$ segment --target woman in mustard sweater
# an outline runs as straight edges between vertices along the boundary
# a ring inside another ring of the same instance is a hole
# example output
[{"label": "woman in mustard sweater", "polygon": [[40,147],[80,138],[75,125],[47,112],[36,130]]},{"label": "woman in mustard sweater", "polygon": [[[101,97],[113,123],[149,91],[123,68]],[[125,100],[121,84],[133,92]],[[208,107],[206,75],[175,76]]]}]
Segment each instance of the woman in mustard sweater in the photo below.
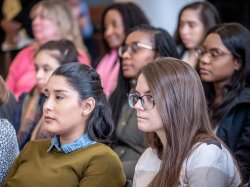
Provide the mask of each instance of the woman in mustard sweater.
[{"label": "woman in mustard sweater", "polygon": [[32,186],[61,187],[65,186],[70,187],[78,186],[83,187],[123,187],[125,184],[125,177],[118,156],[107,146],[103,143],[108,143],[114,128],[111,115],[111,111],[106,100],[101,83],[99,75],[91,67],[77,63],[70,63],[61,66],[53,73],[48,82],[45,89],[46,98],[43,108],[43,115],[45,123],[45,128],[51,133],[56,135],[50,140],[38,140],[27,143],[12,167],[3,185],[4,186],[12,186],[27,187]]}]

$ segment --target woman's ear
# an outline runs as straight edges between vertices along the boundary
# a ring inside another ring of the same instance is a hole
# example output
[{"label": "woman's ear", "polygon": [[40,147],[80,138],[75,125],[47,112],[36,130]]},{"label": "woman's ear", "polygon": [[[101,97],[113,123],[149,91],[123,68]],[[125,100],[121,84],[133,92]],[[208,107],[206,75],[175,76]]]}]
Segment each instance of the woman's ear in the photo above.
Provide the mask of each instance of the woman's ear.
[{"label": "woman's ear", "polygon": [[241,59],[236,59],[235,57],[234,62],[234,69],[237,70],[238,70],[242,68],[242,63]]},{"label": "woman's ear", "polygon": [[95,99],[91,97],[88,98],[82,101],[82,116],[85,116],[89,114],[94,110],[95,104]]}]

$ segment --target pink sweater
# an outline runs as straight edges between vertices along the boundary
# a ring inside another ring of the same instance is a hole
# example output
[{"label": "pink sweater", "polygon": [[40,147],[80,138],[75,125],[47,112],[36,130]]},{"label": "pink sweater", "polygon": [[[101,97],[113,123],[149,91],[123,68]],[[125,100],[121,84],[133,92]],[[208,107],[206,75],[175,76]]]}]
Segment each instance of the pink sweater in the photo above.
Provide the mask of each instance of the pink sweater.
[{"label": "pink sweater", "polygon": [[100,75],[103,88],[105,93],[108,98],[114,90],[116,86],[119,72],[120,64],[118,61],[118,55],[116,50],[114,48],[111,52],[106,54],[101,60],[96,70]]},{"label": "pink sweater", "polygon": [[[25,48],[19,52],[13,61],[10,67],[8,75],[6,82],[8,87],[13,93],[17,99],[22,93],[27,92],[28,92],[35,86],[36,82],[36,75],[34,61],[35,53],[36,49],[34,44],[31,44],[31,45]],[[79,55],[78,57],[80,62],[87,65],[91,65],[88,57],[86,53],[82,51],[78,51]]]}]

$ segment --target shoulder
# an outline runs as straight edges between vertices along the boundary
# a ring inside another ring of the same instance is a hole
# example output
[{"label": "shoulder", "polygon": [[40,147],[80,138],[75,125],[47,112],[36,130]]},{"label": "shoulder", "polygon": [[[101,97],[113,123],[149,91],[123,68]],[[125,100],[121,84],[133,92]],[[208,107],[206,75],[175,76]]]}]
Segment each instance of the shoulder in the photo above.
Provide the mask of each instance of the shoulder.
[{"label": "shoulder", "polygon": [[1,140],[5,139],[9,139],[14,136],[16,136],[16,133],[14,128],[7,119],[0,119],[0,134]]},{"label": "shoulder", "polygon": [[90,146],[85,150],[87,151],[89,156],[91,156],[92,159],[95,159],[108,161],[119,160],[119,159],[116,153],[109,147],[104,144],[100,143],[96,143],[96,144]]},{"label": "shoulder", "polygon": [[106,173],[107,174],[113,173],[115,171],[119,172],[122,171],[122,165],[120,160],[118,156],[112,149],[105,145],[100,143],[96,143],[96,144],[90,146],[86,149],[83,149],[84,155],[85,155],[84,162],[91,167],[87,167],[91,170],[96,172],[100,174]]},{"label": "shoulder", "polygon": [[29,55],[34,55],[36,50],[36,48],[34,44],[32,44],[28,46],[23,49],[17,54],[17,58],[20,57],[18,58]]},{"label": "shoulder", "polygon": [[78,48],[77,50],[78,52],[78,60],[82,63],[86,65],[90,65],[88,66],[92,65],[90,64],[90,60],[88,54],[87,55],[86,51],[83,50]]},{"label": "shoulder", "polygon": [[235,171],[235,166],[233,158],[229,152],[222,144],[218,145],[213,143],[199,143],[194,149],[187,159],[187,169],[190,170],[198,168],[204,168],[208,167],[211,168],[215,168],[225,173],[227,173],[231,176],[233,176]]},{"label": "shoulder", "polygon": [[161,164],[161,160],[158,157],[156,151],[151,148],[147,148],[141,156],[138,161],[136,166],[136,170],[151,171],[159,170]]},{"label": "shoulder", "polygon": [[43,152],[47,152],[47,150],[48,150],[51,143],[51,140],[49,139],[44,139],[42,140],[33,140],[28,142],[24,147],[22,153],[25,149],[25,151],[31,150],[33,152],[37,152],[35,151],[42,150]]}]

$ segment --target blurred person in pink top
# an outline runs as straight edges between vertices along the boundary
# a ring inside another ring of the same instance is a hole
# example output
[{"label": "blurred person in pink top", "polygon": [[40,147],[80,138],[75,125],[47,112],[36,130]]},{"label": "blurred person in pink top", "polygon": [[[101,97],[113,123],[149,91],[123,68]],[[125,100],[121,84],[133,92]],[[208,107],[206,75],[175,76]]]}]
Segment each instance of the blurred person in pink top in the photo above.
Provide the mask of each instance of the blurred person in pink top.
[{"label": "blurred person in pink top", "polygon": [[150,24],[147,18],[144,14],[142,10],[134,3],[129,2],[127,3],[116,3],[109,6],[105,9],[101,19],[101,29],[103,40],[104,46],[106,50],[106,54],[97,62],[93,66],[100,75],[104,91],[107,97],[112,93],[116,86],[120,64],[118,59],[118,55],[117,51],[119,47],[123,44],[125,37],[129,31],[131,29],[136,26],[140,24]]},{"label": "blurred person in pink top", "polygon": [[35,39],[35,42],[30,45],[19,52],[15,59],[13,61],[10,67],[6,82],[8,87],[14,94],[17,99],[23,92],[29,92],[33,88],[36,83],[35,67],[34,62],[34,58],[35,54],[41,45],[49,41],[54,40],[66,39],[70,40],[77,46],[79,55],[78,56],[79,61],[84,64],[90,65],[89,57],[83,44],[78,25],[74,19],[70,8],[67,4],[62,1],[58,0],[45,0],[38,3],[33,7],[31,12],[32,24],[32,28]]}]

